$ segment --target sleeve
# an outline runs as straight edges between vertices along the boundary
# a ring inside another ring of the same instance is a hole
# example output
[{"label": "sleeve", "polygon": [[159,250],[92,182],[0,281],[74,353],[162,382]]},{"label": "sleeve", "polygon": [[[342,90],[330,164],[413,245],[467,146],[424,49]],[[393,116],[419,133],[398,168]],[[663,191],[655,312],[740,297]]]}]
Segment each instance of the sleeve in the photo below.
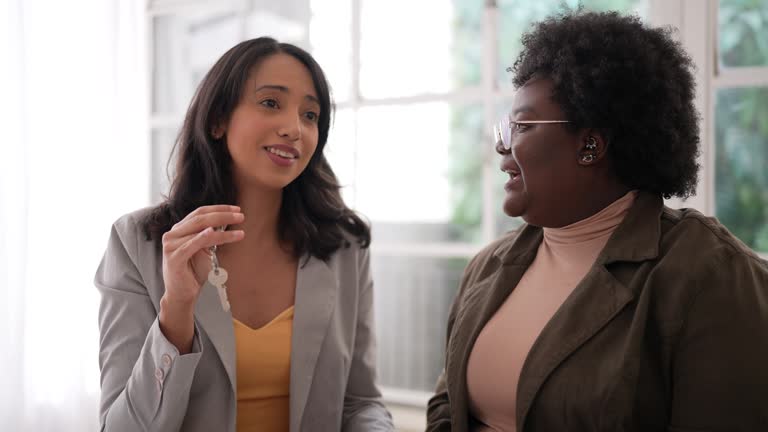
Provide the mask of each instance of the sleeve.
[{"label": "sleeve", "polygon": [[674,350],[672,385],[672,401],[669,431],[727,431],[732,432],[765,430],[768,426],[768,335],[768,264],[748,255],[738,254],[730,257],[729,261],[711,266],[706,278],[700,282],[700,290],[690,306]]},{"label": "sleeve", "polygon": [[435,395],[429,400],[427,410],[427,432],[447,432],[451,430],[451,421],[450,402],[448,398],[445,371],[444,369],[438,379],[435,391]]},{"label": "sleeve", "polygon": [[[125,218],[113,226],[107,249],[95,275],[94,283],[101,295],[99,315],[100,343],[99,358],[101,374],[100,430],[109,432],[136,431],[179,431],[185,415],[195,369],[202,354],[202,347],[197,326],[191,354],[182,355],[165,337],[160,330],[157,314],[134,260],[138,235],[134,225],[133,235],[127,233]],[[130,245],[134,245],[133,254],[129,253]]]},{"label": "sleeve", "polygon": [[342,417],[342,430],[346,432],[395,431],[391,416],[381,400],[381,394],[376,384],[376,351],[373,306],[373,284],[370,273],[370,260],[369,249],[360,249],[359,272],[359,290],[357,321],[357,328],[355,334],[354,349],[344,401]]},{"label": "sleeve", "polygon": [[[427,432],[447,432],[451,431],[451,410],[450,401],[448,396],[446,370],[444,368],[437,381],[435,392],[428,402],[427,409]],[[446,348],[450,337],[451,331],[454,323],[460,295],[457,296],[450,309],[447,326]]]}]

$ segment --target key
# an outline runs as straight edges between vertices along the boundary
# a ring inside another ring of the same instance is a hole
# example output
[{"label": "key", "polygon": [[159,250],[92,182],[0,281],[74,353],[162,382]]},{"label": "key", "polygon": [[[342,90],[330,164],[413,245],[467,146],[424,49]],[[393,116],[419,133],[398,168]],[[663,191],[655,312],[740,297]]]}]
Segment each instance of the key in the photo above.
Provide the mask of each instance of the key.
[{"label": "key", "polygon": [[226,270],[220,267],[210,270],[208,277],[208,281],[217,289],[223,309],[226,311],[230,311],[230,305],[228,301],[225,283],[228,278],[228,274]]}]

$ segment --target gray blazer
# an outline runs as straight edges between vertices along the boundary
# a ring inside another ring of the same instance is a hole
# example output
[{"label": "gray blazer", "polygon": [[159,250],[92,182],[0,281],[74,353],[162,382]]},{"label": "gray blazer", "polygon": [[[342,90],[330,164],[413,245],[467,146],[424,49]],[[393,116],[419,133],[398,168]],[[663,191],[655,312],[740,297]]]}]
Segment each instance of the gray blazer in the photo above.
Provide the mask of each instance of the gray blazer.
[{"label": "gray blazer", "polygon": [[[158,326],[159,301],[164,292],[161,249],[146,239],[138,223],[147,210],[143,209],[122,217],[113,226],[107,249],[95,277],[95,284],[101,294],[99,317],[101,385],[100,422],[102,431],[113,432],[160,431],[165,432],[236,431],[236,356],[232,315],[222,309],[215,288],[206,283],[195,308],[195,336],[191,353],[183,355],[165,338]],[[390,415],[381,402],[381,396],[375,382],[375,347],[373,321],[373,294],[369,266],[369,253],[353,242],[352,246],[338,251],[326,262],[312,258],[298,270],[291,349],[289,402],[290,410],[290,431],[390,431],[394,429]]]}]

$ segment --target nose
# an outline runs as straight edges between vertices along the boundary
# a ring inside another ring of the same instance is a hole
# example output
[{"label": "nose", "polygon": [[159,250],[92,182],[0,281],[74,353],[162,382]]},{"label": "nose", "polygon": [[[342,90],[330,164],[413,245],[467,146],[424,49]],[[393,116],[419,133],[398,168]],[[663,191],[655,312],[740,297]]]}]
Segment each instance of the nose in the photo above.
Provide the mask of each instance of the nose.
[{"label": "nose", "polygon": [[501,140],[498,140],[495,145],[494,147],[496,152],[500,155],[505,155],[511,153],[511,149],[505,149]]},{"label": "nose", "polygon": [[301,122],[300,118],[291,116],[286,116],[286,119],[282,123],[279,128],[277,132],[280,137],[292,141],[296,141],[300,140],[302,135],[301,126]]}]

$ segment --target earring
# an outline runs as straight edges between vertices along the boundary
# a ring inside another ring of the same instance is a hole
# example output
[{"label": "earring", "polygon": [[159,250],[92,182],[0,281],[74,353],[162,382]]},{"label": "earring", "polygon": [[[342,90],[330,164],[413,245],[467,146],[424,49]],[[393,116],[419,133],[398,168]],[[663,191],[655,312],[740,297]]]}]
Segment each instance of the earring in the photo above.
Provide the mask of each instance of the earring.
[{"label": "earring", "polygon": [[585,146],[587,150],[593,151],[594,150],[597,148],[597,144],[596,140],[593,136],[589,136],[587,139],[587,145]]},{"label": "earring", "polygon": [[581,160],[585,163],[591,163],[595,160],[595,156],[591,154],[583,155]]},{"label": "earring", "polygon": [[222,139],[224,135],[224,131],[222,127],[218,126],[217,126],[213,128],[212,128],[210,132],[211,137],[216,140],[218,140]]}]

